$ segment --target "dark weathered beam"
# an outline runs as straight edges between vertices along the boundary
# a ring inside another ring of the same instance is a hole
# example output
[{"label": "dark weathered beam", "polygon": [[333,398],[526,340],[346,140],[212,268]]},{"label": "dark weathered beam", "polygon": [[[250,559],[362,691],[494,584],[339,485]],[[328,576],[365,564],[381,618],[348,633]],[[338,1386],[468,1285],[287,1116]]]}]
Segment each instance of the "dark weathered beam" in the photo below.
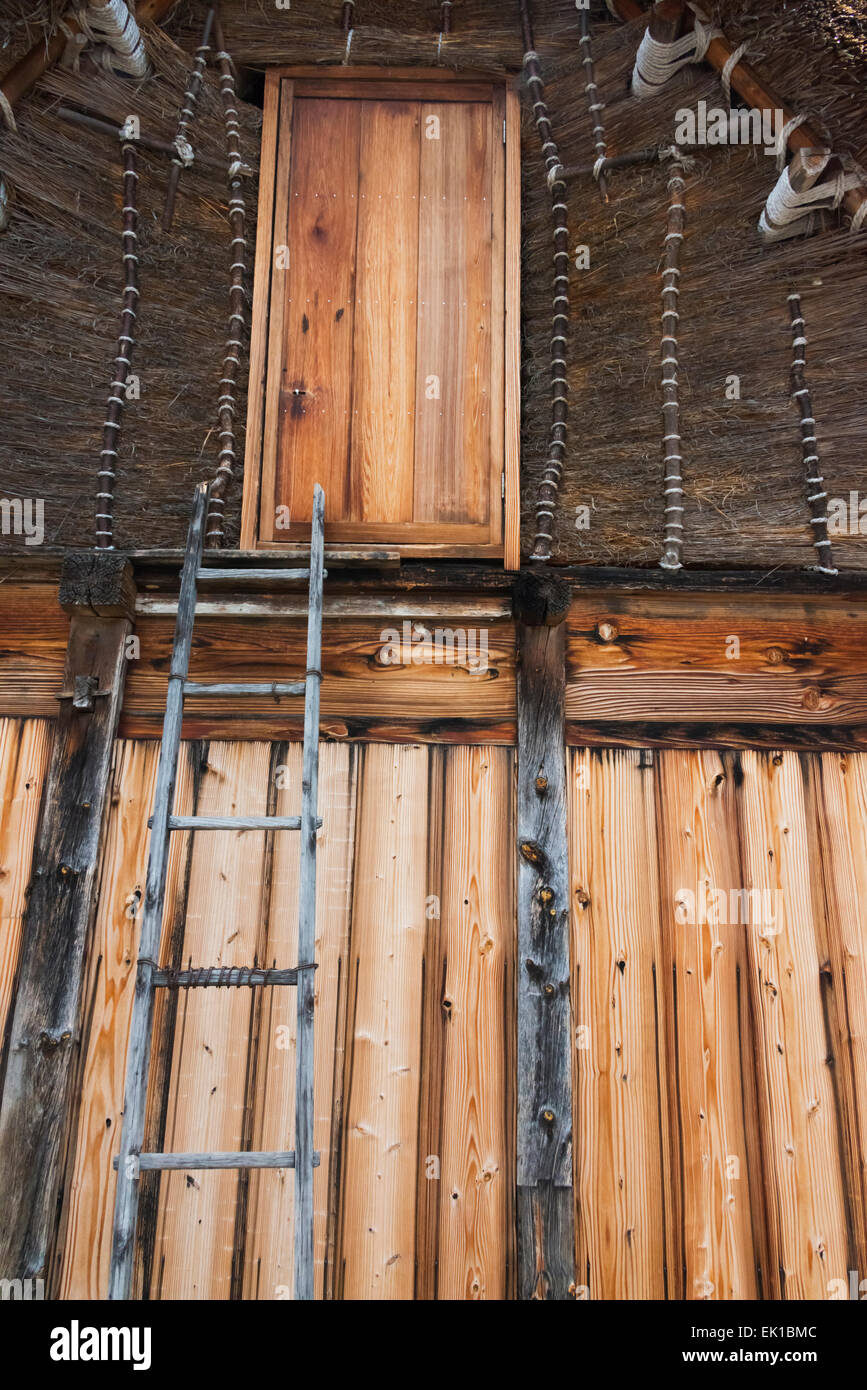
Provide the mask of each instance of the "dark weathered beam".
[{"label": "dark weathered beam", "polygon": [[545,574],[516,583],[515,601],[519,658],[517,672],[518,786],[517,810],[518,860],[517,1189],[518,1297],[522,1299],[563,1299],[574,1296],[574,1212],[572,1166],[572,1116],[568,842],[566,822],[566,762],[564,724],[566,628],[563,621],[568,604],[568,588]]},{"label": "dark weathered beam", "polygon": [[[49,1277],[63,1166],[74,1108],[76,1066],[81,1044],[83,978],[97,900],[97,879],[114,741],[127,666],[125,642],[131,630],[134,599],[129,565],[110,554],[71,557],[62,574],[61,599],[71,618],[62,694],[44,795],[22,937],[23,943],[0,1108],[0,1274],[16,1278]],[[70,695],[84,684],[90,689],[89,708],[77,707]]]}]

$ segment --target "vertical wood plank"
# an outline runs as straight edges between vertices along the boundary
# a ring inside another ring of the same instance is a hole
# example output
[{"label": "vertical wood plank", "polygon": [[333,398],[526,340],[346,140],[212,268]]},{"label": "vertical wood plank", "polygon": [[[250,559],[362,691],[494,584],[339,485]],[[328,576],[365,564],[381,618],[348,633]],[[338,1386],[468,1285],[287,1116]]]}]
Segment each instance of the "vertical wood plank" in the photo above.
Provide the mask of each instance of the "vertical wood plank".
[{"label": "vertical wood plank", "polygon": [[749,921],[746,931],[761,1083],[759,1099],[762,1125],[768,1137],[768,1201],[776,1210],[783,1298],[828,1298],[830,1280],[847,1279],[847,1217],[833,1087],[828,1064],[830,1045],[822,1003],[803,786],[798,758],[792,753],[765,755],[750,751],[742,755],[743,782],[739,794],[740,829]]},{"label": "vertical wood plank", "polygon": [[[348,745],[320,745],[320,814],[324,822],[317,838],[317,893],[315,1041],[315,1145],[322,1157],[314,1175],[316,1298],[324,1297],[330,1190],[332,1181],[332,1118],[342,1071],[337,1041],[339,1012],[345,1005],[355,814],[354,770]],[[281,1299],[293,1297],[294,1173],[280,1170],[251,1174],[244,1274],[244,1298]],[[253,1149],[280,1149],[294,1132],[296,1011],[294,989],[264,990],[258,1065],[254,1092]],[[295,835],[276,836],[265,965],[291,965],[297,961],[299,840]],[[301,808],[301,744],[290,745],[282,771],[276,814],[299,815]]]},{"label": "vertical wood plank", "polygon": [[504,1299],[509,1249],[507,1191],[515,1180],[508,1164],[506,1074],[508,1016],[504,1009],[504,992],[514,958],[515,901],[510,851],[513,831],[513,758],[510,748],[468,747],[447,750],[445,807],[442,924],[446,964],[442,1009],[445,1025],[438,1297],[445,1299]]},{"label": "vertical wood plank", "polygon": [[[275,197],[281,80],[274,72],[268,72],[265,79],[259,170],[259,184],[250,344],[250,360],[240,541],[241,549],[252,549],[256,547],[259,515],[265,405],[266,368],[268,353],[269,308],[272,276],[275,270],[273,253]],[[274,499],[268,498],[269,507]]]},{"label": "vertical wood plank", "polygon": [[656,883],[656,844],[651,771],[635,750],[578,750],[572,754],[570,784],[572,872],[572,913],[576,1009],[576,1162],[579,1282],[590,1299],[662,1299],[669,1296],[666,1273],[669,1262],[666,1202],[670,1187],[661,1124],[668,1084],[660,1046],[660,946]]},{"label": "vertical wood plank", "polygon": [[48,721],[37,719],[6,719],[0,720],[0,1054],[8,1021],[20,951],[23,917],[44,782],[51,744],[52,730]]},{"label": "vertical wood plank", "polygon": [[760,1153],[747,1147],[741,1054],[752,1067],[754,1054],[749,1035],[743,1037],[738,1026],[740,978],[746,979],[746,946],[743,926],[704,906],[721,889],[727,897],[741,882],[733,782],[719,754],[712,751],[684,752],[669,750],[657,755],[658,831],[660,854],[660,904],[664,952],[664,1001],[671,1042],[669,1085],[672,1168],[680,1177],[681,1258],[672,1269],[670,1296],[691,1299],[755,1299],[759,1294],[755,1270],[763,1265],[762,1252],[753,1247],[754,1205],[761,1209]]},{"label": "vertical wood plank", "polygon": [[348,1074],[342,1229],[343,1297],[350,1299],[411,1299],[414,1281],[420,1038],[428,820],[428,751],[422,747],[367,746],[361,780],[352,931],[354,1020]]},{"label": "vertical wood plank", "polygon": [[846,1188],[851,1204],[853,1223],[850,1265],[867,1279],[867,922],[863,911],[867,896],[867,759],[864,755],[828,753],[808,760],[814,792],[811,806],[812,856],[821,863],[825,932],[820,955],[821,976],[829,1010],[835,1059],[835,1087],[846,1165]]},{"label": "vertical wood plank", "polygon": [[520,565],[520,407],[521,369],[520,360],[521,184],[520,155],[520,103],[516,91],[509,87],[506,93],[505,247],[505,384],[504,471],[505,475],[504,564],[506,569],[518,569]]},{"label": "vertical wood plank", "polygon": [[[183,992],[179,1001],[174,1062],[165,1139],[167,1151],[237,1150],[241,1141],[252,1005],[250,990],[199,989]],[[185,965],[247,965],[255,961],[261,923],[264,832],[202,832],[194,837],[183,960]],[[155,1262],[156,1291],[161,1298],[228,1298],[231,1280],[238,1176],[234,1170],[163,1174]],[[260,743],[210,744],[199,797],[199,814],[266,814],[270,746]]]},{"label": "vertical wood plank", "polygon": [[361,106],[360,102],[306,98],[294,101],[288,218],[289,269],[276,290],[285,293],[277,436],[276,503],[288,504],[292,522],[311,519],[314,484],[319,483],[325,489],[328,520],[347,519],[349,507],[349,455],[356,250],[358,168]]},{"label": "vertical wood plank", "polygon": [[[478,103],[426,103],[421,106],[421,142],[414,521],[479,522],[490,520],[491,434],[492,164],[490,105]],[[427,137],[438,128],[438,138]]]},{"label": "vertical wood plank", "polygon": [[[117,745],[109,821],[100,873],[99,907],[91,956],[94,968],[90,1007],[91,1023],[80,1081],[81,1103],[78,1129],[69,1171],[66,1232],[59,1291],[61,1298],[102,1299],[107,1298],[115,1183],[112,1162],[119,1148],[128,1037],[134,990],[148,841],[147,818],[153,802],[159,745],[156,741],[125,741]],[[181,890],[189,838],[188,833],[178,833],[170,840],[165,911],[167,921]],[[191,810],[193,774],[189,745],[182,745],[175,805],[181,815]]]},{"label": "vertical wood plank", "polygon": [[519,621],[517,632],[519,659],[517,682],[518,776],[517,809],[518,869],[517,1150],[518,1298],[564,1299],[574,1294],[574,1242],[571,1069],[572,1027],[570,1000],[569,887],[564,726],[565,624],[533,627]]},{"label": "vertical wood plank", "polygon": [[416,298],[418,274],[419,176],[419,103],[392,101],[362,101],[361,116],[356,291],[352,369],[351,480],[350,519],[383,523],[412,520],[416,374]]},{"label": "vertical wood plank", "polygon": [[[0,1268],[22,1278],[47,1278],[58,1234],[57,1208],[70,1131],[78,1108],[75,1081],[79,1060],[87,950],[95,916],[95,890],[106,819],[106,805],[114,743],[127,667],[125,644],[130,631],[135,592],[130,564],[112,552],[65,558],[60,601],[72,610],[63,684],[71,697],[61,700],[49,762],[21,940],[19,981],[13,1007],[0,1116]],[[73,705],[75,679],[85,673],[96,679],[95,689],[108,692],[88,709]],[[94,608],[104,605],[111,617],[98,617]]]}]

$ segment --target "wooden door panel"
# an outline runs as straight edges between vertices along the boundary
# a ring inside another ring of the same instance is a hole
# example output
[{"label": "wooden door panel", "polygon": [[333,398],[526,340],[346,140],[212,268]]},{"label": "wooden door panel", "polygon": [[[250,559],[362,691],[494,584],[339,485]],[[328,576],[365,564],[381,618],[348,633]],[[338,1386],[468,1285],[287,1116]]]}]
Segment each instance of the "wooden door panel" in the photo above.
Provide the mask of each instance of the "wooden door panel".
[{"label": "wooden door panel", "polygon": [[[517,262],[509,247],[506,204],[516,198],[506,174],[505,142],[518,136],[506,88],[421,72],[389,74],[284,69],[267,76],[259,237],[267,237],[268,255],[258,253],[242,544],[274,546],[306,540],[315,483],[324,486],[330,540],[338,544],[398,544],[409,553],[497,554],[504,537],[501,480],[516,488],[517,385],[505,391],[506,359],[517,373]],[[512,564],[517,553],[513,521],[506,548]]]},{"label": "wooden door panel", "polygon": [[288,505],[292,522],[311,519],[313,488],[318,481],[325,490],[327,519],[344,518],[348,512],[350,424],[361,103],[305,98],[294,102],[288,220],[288,271],[278,283],[286,297],[283,309],[283,349],[279,385],[279,421],[277,437],[276,502]]},{"label": "wooden door panel", "polygon": [[357,247],[357,275],[354,335],[350,467],[350,520],[376,524],[413,520],[413,478],[416,364],[416,301],[418,265],[419,103],[365,100],[361,103],[361,127]]},{"label": "wooden door panel", "polygon": [[414,519],[419,522],[485,522],[489,519],[491,459],[490,442],[492,240],[491,105],[426,103],[421,107],[418,321]]}]

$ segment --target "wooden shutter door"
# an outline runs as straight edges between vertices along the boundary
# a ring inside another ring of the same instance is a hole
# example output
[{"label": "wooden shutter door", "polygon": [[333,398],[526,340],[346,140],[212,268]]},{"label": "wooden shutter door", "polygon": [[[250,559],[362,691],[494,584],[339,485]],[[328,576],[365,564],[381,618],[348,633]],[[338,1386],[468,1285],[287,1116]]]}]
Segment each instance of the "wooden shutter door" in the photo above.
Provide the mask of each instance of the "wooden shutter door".
[{"label": "wooden shutter door", "polygon": [[[265,108],[265,136],[271,121],[277,135],[270,153],[263,140],[263,196],[273,198],[273,226],[268,240],[270,265],[258,253],[247,465],[250,476],[261,462],[257,541],[268,546],[307,540],[314,483],[325,488],[328,544],[395,544],[410,553],[503,553],[502,479],[506,467],[505,378],[506,340],[505,91],[487,83],[337,77],[281,77]],[[267,351],[255,341],[267,310]],[[251,396],[260,373],[263,399],[257,410]],[[253,510],[245,494],[247,545]],[[516,420],[510,444],[517,470]],[[267,160],[275,159],[269,193]],[[267,306],[259,281],[268,279]]]}]

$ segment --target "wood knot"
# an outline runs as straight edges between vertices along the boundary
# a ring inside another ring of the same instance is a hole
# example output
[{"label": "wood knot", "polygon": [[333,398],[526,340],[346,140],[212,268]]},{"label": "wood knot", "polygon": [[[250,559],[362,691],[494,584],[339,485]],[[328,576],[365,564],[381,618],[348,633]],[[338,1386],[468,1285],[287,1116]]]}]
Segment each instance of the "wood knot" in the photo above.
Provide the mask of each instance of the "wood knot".
[{"label": "wood knot", "polygon": [[814,712],[820,710],[822,703],[822,695],[820,690],[816,686],[811,686],[806,689],[803,696],[803,705],[806,709]]},{"label": "wood knot", "polygon": [[535,778],[535,790],[539,795],[543,795],[547,792],[549,784],[547,777],[541,773]]},{"label": "wood knot", "polygon": [[597,624],[595,629],[598,640],[604,643],[611,643],[617,640],[619,634],[618,629],[613,623],[606,621],[602,621]]},{"label": "wood knot", "polygon": [[771,646],[766,651],[766,659],[772,665],[778,665],[782,663],[787,659],[786,654],[783,649],[777,646]]},{"label": "wood knot", "polygon": [[554,1123],[556,1118],[555,1113],[552,1109],[547,1108],[542,1110],[540,1117],[543,1124],[545,1124],[549,1129]]},{"label": "wood knot", "polygon": [[542,865],[546,862],[544,853],[540,846],[535,842],[531,841],[524,841],[520,843],[520,852],[522,856],[526,861],[535,865]]},{"label": "wood knot", "polygon": [[585,909],[590,905],[590,897],[586,890],[582,887],[578,887],[574,892],[580,906]]}]

